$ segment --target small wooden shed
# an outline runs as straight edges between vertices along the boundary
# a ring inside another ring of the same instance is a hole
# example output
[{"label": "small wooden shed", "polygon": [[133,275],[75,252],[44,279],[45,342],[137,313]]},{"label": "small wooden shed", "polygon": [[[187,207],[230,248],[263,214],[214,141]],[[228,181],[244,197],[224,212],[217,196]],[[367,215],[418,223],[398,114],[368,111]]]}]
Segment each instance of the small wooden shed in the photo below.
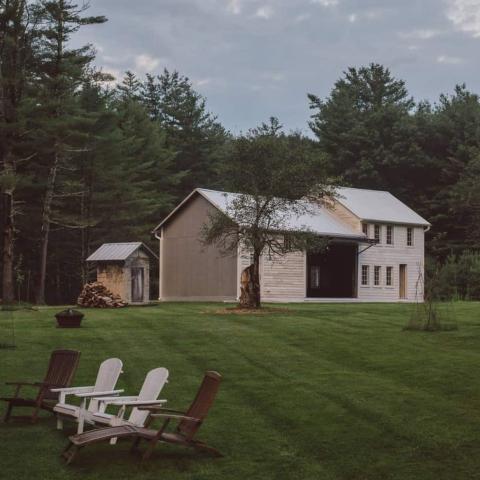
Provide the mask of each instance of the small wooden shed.
[{"label": "small wooden shed", "polygon": [[87,258],[87,262],[96,264],[97,282],[101,283],[113,293],[118,295],[125,301],[132,304],[141,304],[148,303],[150,299],[150,258],[158,261],[158,257],[153,253],[151,249],[141,242],[125,242],[123,243],[106,243],[101,246]]}]

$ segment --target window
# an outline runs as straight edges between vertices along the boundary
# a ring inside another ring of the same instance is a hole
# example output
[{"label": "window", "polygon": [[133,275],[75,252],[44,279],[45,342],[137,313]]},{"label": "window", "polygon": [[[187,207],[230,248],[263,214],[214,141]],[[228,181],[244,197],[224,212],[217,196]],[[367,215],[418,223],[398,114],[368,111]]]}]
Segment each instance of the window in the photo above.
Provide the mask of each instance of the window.
[{"label": "window", "polygon": [[362,285],[367,286],[369,285],[369,266],[367,265],[362,265],[361,276],[361,283]]},{"label": "window", "polygon": [[376,224],[374,227],[374,239],[379,243],[381,243],[381,229],[380,225]]},{"label": "window", "polygon": [[283,241],[284,245],[284,249],[287,251],[293,250],[292,249],[292,239],[290,236],[284,235]]},{"label": "window", "polygon": [[379,266],[375,266],[374,269],[374,284],[375,286],[379,286],[380,284],[380,279],[381,267]]},{"label": "window", "polygon": [[407,246],[413,246],[414,242],[413,228],[412,227],[408,227],[407,230]]},{"label": "window", "polygon": [[362,226],[362,231],[368,238],[369,234],[369,225],[367,223],[363,223]]},{"label": "window", "polygon": [[393,227],[392,225],[388,225],[386,228],[386,244],[391,245],[393,245]]},{"label": "window", "polygon": [[386,269],[386,285],[388,286],[392,286],[393,274],[393,267],[391,266],[387,266]]}]

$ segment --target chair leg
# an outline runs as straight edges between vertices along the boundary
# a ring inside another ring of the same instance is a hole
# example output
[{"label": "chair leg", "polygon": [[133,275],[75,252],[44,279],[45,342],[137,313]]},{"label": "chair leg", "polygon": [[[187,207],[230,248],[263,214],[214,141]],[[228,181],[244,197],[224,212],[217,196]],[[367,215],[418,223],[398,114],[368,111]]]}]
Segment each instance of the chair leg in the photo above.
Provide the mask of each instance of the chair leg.
[{"label": "chair leg", "polygon": [[8,406],[3,419],[3,422],[7,423],[9,421],[11,414],[11,413],[13,406],[11,402],[8,402]]},{"label": "chair leg", "polygon": [[216,457],[223,457],[224,455],[216,449],[212,447],[211,447],[204,443],[199,441],[193,443],[192,447],[199,451],[202,451],[210,453]]},{"label": "chair leg", "polygon": [[62,456],[65,460],[67,465],[71,463],[75,457],[80,447],[76,446],[72,443],[69,443],[69,444],[65,449],[62,454]]},{"label": "chair leg", "polygon": [[142,462],[148,460],[153,452],[157,443],[158,439],[154,438],[156,439],[151,440],[148,447],[144,453],[142,457]]},{"label": "chair leg", "polygon": [[40,408],[41,407],[37,406],[33,408],[35,409],[34,410],[31,417],[31,423],[33,424],[37,423],[38,419],[38,416]]},{"label": "chair leg", "polygon": [[135,452],[137,450],[142,439],[141,437],[137,437],[133,442],[130,449],[130,452]]}]

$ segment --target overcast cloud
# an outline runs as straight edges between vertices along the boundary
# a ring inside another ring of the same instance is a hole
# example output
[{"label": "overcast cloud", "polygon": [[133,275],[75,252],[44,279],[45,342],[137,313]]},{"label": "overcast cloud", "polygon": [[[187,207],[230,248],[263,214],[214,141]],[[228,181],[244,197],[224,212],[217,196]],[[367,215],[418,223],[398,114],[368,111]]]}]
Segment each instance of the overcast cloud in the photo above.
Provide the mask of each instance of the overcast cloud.
[{"label": "overcast cloud", "polygon": [[147,72],[160,73],[164,67],[178,70],[191,79],[198,91],[207,97],[209,108],[227,128],[235,132],[254,126],[274,115],[288,128],[308,131],[309,114],[306,92],[327,96],[334,82],[347,67],[379,62],[389,67],[395,76],[404,79],[411,94],[417,99],[435,100],[441,92],[452,92],[454,84],[465,82],[470,89],[480,92],[480,0],[135,0],[91,0],[90,14],[105,14],[110,21],[105,25],[85,27],[76,40],[93,42],[98,52],[97,64],[120,78],[128,68],[142,75]]}]

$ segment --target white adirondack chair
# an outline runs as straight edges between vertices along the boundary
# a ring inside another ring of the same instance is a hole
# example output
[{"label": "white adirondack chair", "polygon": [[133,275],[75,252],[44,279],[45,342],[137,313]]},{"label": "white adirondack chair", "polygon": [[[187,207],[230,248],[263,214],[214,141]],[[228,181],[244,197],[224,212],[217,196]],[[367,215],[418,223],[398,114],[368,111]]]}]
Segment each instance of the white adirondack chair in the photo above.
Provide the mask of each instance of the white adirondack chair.
[{"label": "white adirondack chair", "polygon": [[[111,358],[101,362],[97,375],[95,385],[91,386],[51,389],[59,394],[59,401],[55,406],[53,410],[57,415],[57,428],[62,430],[64,418],[70,419],[76,421],[78,425],[77,433],[82,433],[84,428],[85,421],[89,421],[92,414],[98,410],[99,403],[98,398],[107,396],[111,398],[115,395],[122,393],[124,389],[115,390],[115,386],[122,371],[123,363],[119,358]],[[81,400],[80,406],[66,403],[66,396],[73,395]]]},{"label": "white adirondack chair", "polygon": [[[149,371],[146,376],[138,396],[100,397],[95,399],[99,402],[99,410],[91,415],[90,420],[92,423],[112,426],[127,425],[133,425],[139,427],[144,427],[149,413],[147,410],[139,410],[139,407],[145,406],[164,405],[167,401],[158,397],[164,386],[168,381],[169,371],[165,368],[161,367]],[[120,407],[117,414],[111,414],[106,412],[108,405]],[[133,407],[127,420],[124,417],[128,407]],[[115,444],[117,438],[112,438],[110,443]]]}]

